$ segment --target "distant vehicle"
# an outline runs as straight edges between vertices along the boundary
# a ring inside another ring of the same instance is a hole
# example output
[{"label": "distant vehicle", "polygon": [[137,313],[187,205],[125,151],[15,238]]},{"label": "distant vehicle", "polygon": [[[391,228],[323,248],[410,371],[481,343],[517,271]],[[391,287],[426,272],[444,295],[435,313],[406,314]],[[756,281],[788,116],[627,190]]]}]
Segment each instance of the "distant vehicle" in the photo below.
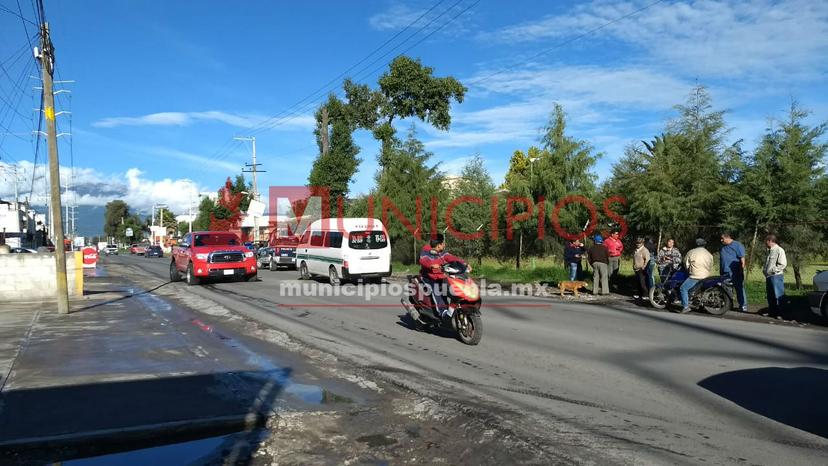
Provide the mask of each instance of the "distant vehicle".
[{"label": "distant vehicle", "polygon": [[257,265],[259,269],[266,268],[270,269],[270,264],[274,252],[273,248],[269,247],[260,247],[255,253],[257,261]]},{"label": "distant vehicle", "polygon": [[106,255],[117,255],[119,254],[119,250],[117,245],[113,244],[107,244],[102,250],[103,254]]},{"label": "distant vehicle", "polygon": [[296,254],[299,238],[295,236],[284,236],[275,238],[271,247],[270,261],[267,267],[271,270],[276,270],[280,267],[291,268],[296,269]]},{"label": "distant vehicle", "polygon": [[253,281],[257,279],[257,261],[253,252],[246,248],[235,233],[227,231],[199,231],[185,234],[178,246],[173,248],[170,266],[170,281],[180,281],[184,277],[189,285],[196,285],[206,278],[229,278]]},{"label": "distant vehicle", "polygon": [[28,248],[14,247],[9,251],[12,253],[18,253],[16,254],[25,253],[37,253],[37,251],[33,249]]},{"label": "distant vehicle", "polygon": [[811,311],[818,315],[822,316],[823,318],[828,319],[828,270],[823,271],[818,271],[813,279],[814,292],[809,293],[809,303]]},{"label": "distant vehicle", "polygon": [[137,255],[141,255],[145,254],[146,250],[146,246],[141,244],[132,244],[129,250],[130,254]]},{"label": "distant vehicle", "polygon": [[328,276],[330,283],[334,285],[340,284],[342,280],[351,280],[366,279],[378,281],[391,275],[391,249],[387,231],[380,220],[366,218],[346,218],[342,219],[323,219],[314,221],[302,236],[297,247],[296,259],[301,279],[308,279],[313,275]]},{"label": "distant vehicle", "polygon": [[145,258],[152,257],[163,257],[163,251],[161,247],[159,246],[150,246],[148,247],[147,247],[144,254]]}]

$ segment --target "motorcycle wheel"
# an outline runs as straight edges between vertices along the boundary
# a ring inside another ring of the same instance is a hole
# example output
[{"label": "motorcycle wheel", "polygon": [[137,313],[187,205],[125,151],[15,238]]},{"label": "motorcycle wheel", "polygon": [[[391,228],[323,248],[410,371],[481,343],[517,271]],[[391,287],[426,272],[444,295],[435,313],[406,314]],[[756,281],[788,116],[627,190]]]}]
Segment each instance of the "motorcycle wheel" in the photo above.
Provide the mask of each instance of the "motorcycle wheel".
[{"label": "motorcycle wheel", "polygon": [[659,309],[663,309],[667,306],[668,302],[668,297],[666,292],[663,287],[659,286],[655,286],[650,289],[649,293],[650,303],[654,308]]},{"label": "motorcycle wheel", "polygon": [[729,310],[732,304],[730,298],[722,288],[716,287],[705,290],[701,297],[701,303],[704,310],[713,315],[723,315]]},{"label": "motorcycle wheel", "polygon": [[454,314],[454,324],[458,338],[463,343],[469,345],[476,345],[482,340],[482,316],[478,313],[468,313],[459,311]]}]

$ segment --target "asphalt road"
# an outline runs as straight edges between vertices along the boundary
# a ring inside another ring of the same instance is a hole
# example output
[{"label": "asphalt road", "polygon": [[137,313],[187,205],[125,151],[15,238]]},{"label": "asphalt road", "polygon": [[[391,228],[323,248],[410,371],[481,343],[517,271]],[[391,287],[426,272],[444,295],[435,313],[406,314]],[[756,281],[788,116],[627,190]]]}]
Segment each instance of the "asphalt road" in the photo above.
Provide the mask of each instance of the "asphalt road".
[{"label": "asphalt road", "polygon": [[[484,297],[484,338],[478,347],[465,346],[449,336],[419,333],[400,323],[404,311],[397,296],[313,296],[334,292],[328,283],[298,281],[298,272],[261,270],[257,282],[220,283],[188,288],[184,282],[171,285],[211,298],[224,305],[275,326],[331,352],[360,360],[375,370],[443,393],[447,388],[458,399],[483,400],[515,427],[542,436],[551,444],[581,447],[619,462],[743,464],[828,464],[828,333],[822,330],[658,312],[625,305],[603,306],[532,297]],[[121,256],[102,259],[136,266],[145,273],[168,278],[169,260]],[[308,286],[301,296],[286,296],[284,286]],[[358,290],[357,285],[342,285],[350,294]],[[395,288],[394,283],[381,285],[384,290]]]}]

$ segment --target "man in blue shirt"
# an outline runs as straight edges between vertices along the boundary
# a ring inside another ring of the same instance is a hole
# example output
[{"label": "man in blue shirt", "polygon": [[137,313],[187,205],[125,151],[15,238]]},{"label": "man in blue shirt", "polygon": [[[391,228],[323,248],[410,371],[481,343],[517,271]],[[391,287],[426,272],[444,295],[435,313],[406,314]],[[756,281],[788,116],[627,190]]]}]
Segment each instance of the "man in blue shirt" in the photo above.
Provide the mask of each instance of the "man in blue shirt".
[{"label": "man in blue shirt", "polygon": [[724,231],[721,236],[722,247],[720,253],[720,275],[728,277],[732,280],[737,296],[739,306],[742,312],[747,312],[747,303],[745,285],[745,248],[741,243],[733,239],[730,233]]}]

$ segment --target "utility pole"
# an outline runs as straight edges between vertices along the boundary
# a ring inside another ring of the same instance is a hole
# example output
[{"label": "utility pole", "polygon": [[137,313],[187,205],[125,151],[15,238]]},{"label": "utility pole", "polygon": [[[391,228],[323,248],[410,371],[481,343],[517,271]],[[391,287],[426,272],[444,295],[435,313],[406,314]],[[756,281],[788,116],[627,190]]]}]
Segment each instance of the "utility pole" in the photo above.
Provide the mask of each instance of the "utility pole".
[{"label": "utility pole", "polygon": [[48,23],[42,23],[41,28],[41,49],[38,56],[42,69],[44,109],[46,125],[49,165],[50,190],[52,222],[53,242],[55,246],[55,258],[58,314],[69,314],[68,289],[66,271],[66,259],[64,245],[64,236],[61,207],[59,161],[55,117],[53,86],[54,60],[54,49],[50,39]]},{"label": "utility pole", "polygon": [[[241,171],[245,173],[252,173],[252,191],[251,195],[254,200],[259,201],[259,194],[257,184],[257,172],[265,172],[262,170],[258,170],[258,168],[261,164],[257,163],[256,152],[256,137],[234,137],[234,139],[241,141],[247,141],[252,143],[252,164],[245,164],[245,167]],[[254,225],[254,233],[253,240],[258,242],[259,236],[258,215],[253,215]]]}]

